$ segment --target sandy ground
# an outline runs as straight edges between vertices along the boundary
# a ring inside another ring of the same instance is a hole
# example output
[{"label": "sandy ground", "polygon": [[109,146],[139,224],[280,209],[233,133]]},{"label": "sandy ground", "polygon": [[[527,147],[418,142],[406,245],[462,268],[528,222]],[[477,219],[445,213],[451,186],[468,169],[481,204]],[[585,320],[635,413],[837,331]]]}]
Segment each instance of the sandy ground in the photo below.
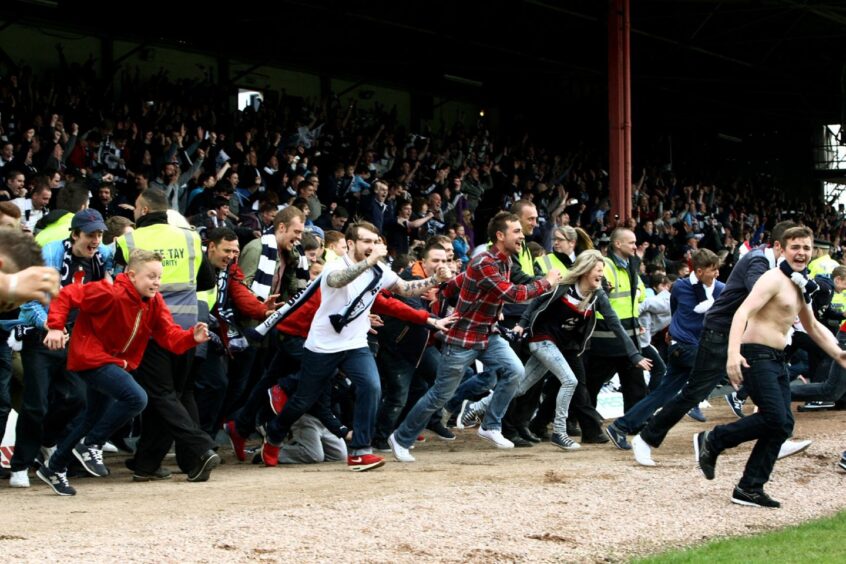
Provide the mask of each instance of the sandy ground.
[{"label": "sandy ground", "polygon": [[431,438],[413,451],[419,462],[405,465],[391,461],[382,469],[354,475],[342,463],[268,468],[237,463],[230,450],[223,450],[226,461],[205,484],[187,484],[183,474],[168,482],[133,484],[120,456],[107,459],[114,473],[106,479],[76,479],[77,497],[61,499],[35,478],[30,490],[11,490],[4,485],[0,498],[6,513],[0,533],[0,548],[8,561],[192,561],[346,561],[391,562],[436,561],[616,561],[729,535],[748,534],[828,515],[846,507],[846,497],[841,495],[846,479],[834,466],[845,444],[846,411],[797,415],[796,437],[815,439],[809,451],[778,462],[767,492],[784,503],[781,510],[748,509],[730,504],[729,497],[751,447],[721,455],[715,482],[706,481],[694,466],[691,433],[732,420],[727,407],[718,403],[706,412],[710,423],[681,422],[654,456],[659,466],[649,469],[637,466],[630,454],[605,445],[587,445],[577,452],[564,452],[547,444],[528,449],[497,451],[480,440],[473,430],[461,431],[456,442],[448,443]]}]

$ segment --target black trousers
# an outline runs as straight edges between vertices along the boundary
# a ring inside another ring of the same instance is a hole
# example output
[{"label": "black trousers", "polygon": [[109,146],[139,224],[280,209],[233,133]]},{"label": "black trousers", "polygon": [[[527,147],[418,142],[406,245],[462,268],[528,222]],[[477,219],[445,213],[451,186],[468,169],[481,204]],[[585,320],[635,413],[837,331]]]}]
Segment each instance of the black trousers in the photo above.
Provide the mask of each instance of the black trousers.
[{"label": "black trousers", "polygon": [[[573,371],[578,381],[569,409],[569,416],[575,418],[581,427],[583,440],[592,440],[602,435],[602,417],[595,408],[595,401],[592,402],[586,383],[586,375],[582,357],[578,356],[577,351],[561,351],[568,364]],[[551,399],[555,401],[556,397],[554,394]],[[557,381],[556,377],[551,379]]]},{"label": "black trousers", "polygon": [[200,429],[191,369],[193,350],[181,356],[173,354],[150,341],[140,365],[135,374],[135,378],[148,394],[148,405],[142,413],[141,433],[135,456],[136,469],[140,472],[151,473],[158,469],[171,446],[175,442],[177,462],[181,470],[187,473],[196,467],[202,454],[216,446],[209,435]]},{"label": "black trousers", "polygon": [[587,389],[593,406],[596,407],[597,397],[603,385],[610,381],[616,372],[619,376],[624,402],[624,411],[627,411],[648,394],[642,370],[638,367],[634,366],[626,356],[602,356],[591,354],[588,365]]}]

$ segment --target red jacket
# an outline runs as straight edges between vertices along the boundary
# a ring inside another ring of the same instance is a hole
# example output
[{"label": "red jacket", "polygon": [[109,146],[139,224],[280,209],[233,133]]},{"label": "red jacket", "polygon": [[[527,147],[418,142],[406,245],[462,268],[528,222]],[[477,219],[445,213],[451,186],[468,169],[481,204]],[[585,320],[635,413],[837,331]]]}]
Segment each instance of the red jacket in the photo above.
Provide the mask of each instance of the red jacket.
[{"label": "red jacket", "polygon": [[72,284],[64,287],[50,306],[47,325],[51,329],[64,329],[70,309],[77,308],[79,312],[71,337],[67,364],[68,369],[74,371],[90,370],[108,364],[115,364],[129,371],[136,369],[141,360],[151,336],[162,347],[176,354],[182,354],[196,346],[192,329],[183,329],[175,323],[162,297],[157,293],[152,299],[143,299],[125,274],[118,274],[113,285],[105,280],[82,285]]},{"label": "red jacket", "polygon": [[[418,310],[393,297],[389,291],[383,289],[376,297],[370,312],[379,315],[389,315],[410,323],[425,325],[429,317],[428,313],[424,310]],[[307,338],[311,323],[321,303],[321,294],[319,288],[311,297],[311,298],[285,319],[276,325],[277,330],[286,335]]]}]

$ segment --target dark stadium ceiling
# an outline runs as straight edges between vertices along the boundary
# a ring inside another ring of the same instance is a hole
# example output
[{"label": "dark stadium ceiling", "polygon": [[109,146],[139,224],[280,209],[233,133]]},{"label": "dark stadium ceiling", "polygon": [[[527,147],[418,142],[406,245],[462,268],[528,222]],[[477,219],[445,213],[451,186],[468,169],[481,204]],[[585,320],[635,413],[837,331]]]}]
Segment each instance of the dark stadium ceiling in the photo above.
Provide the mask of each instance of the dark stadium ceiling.
[{"label": "dark stadium ceiling", "polygon": [[[2,17],[51,21],[97,34],[165,43],[335,76],[501,105],[605,104],[607,53],[606,0],[475,0],[367,1],[283,0],[272,4],[206,3],[182,15],[189,3],[172,3],[177,12],[159,9],[161,2],[122,2],[92,15],[77,4],[46,0],[8,1],[0,3]],[[633,101],[647,116],[657,112],[690,119],[773,120],[796,123],[840,122],[842,112],[846,26],[846,0],[631,0],[631,28]]]}]

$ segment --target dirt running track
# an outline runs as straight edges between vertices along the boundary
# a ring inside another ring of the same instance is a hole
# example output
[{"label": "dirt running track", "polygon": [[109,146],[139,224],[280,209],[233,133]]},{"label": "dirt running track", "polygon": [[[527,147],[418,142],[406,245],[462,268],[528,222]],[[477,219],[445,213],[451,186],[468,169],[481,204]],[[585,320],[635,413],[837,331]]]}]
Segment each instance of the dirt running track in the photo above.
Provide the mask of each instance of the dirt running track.
[{"label": "dirt running track", "polygon": [[[548,445],[500,452],[484,444],[472,430],[462,431],[453,444],[431,438],[413,451],[419,462],[405,465],[390,461],[383,469],[361,474],[351,473],[340,463],[272,469],[236,463],[230,450],[222,450],[226,461],[206,484],[189,484],[181,474],[170,481],[152,484],[133,484],[120,456],[107,459],[114,473],[106,479],[74,479],[79,494],[73,498],[56,497],[36,477],[30,490],[12,490],[3,484],[0,496],[6,514],[0,532],[0,548],[7,561],[169,562],[270,561],[377,562],[464,561],[615,561],[728,535],[749,534],[830,514],[846,507],[846,475],[835,470],[836,457],[846,446],[846,412],[798,414],[796,436],[816,441],[807,452],[779,462],[767,492],[784,504],[779,511],[742,508],[728,502],[732,487],[741,473],[749,446],[721,456],[715,481],[707,482],[694,467],[690,434],[707,426],[687,420],[672,431],[664,447],[654,454],[659,466],[650,470],[636,466],[630,454],[605,445],[590,445],[572,454]],[[718,404],[707,411],[710,425],[731,420],[727,407]]]}]

